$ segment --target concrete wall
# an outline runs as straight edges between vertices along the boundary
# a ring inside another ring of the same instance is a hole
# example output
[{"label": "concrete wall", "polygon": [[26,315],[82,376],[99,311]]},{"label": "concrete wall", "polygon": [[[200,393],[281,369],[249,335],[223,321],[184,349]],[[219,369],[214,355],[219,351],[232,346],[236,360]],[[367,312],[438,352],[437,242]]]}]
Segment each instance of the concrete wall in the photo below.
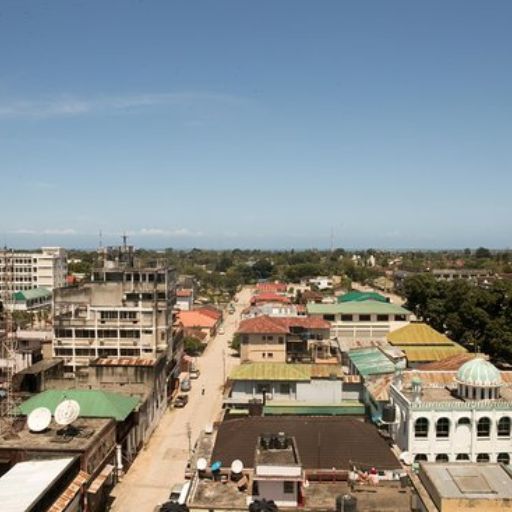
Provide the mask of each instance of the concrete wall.
[{"label": "concrete wall", "polygon": [[264,498],[268,500],[273,500],[277,506],[286,507],[297,507],[297,483],[294,483],[294,492],[290,494],[284,492],[284,481],[258,481],[259,496],[255,498]]},{"label": "concrete wall", "polygon": [[[286,335],[273,335],[253,334],[245,335],[241,334],[241,361],[266,362],[286,362]],[[247,337],[248,342],[244,342],[245,337]],[[281,344],[279,339],[283,340]],[[272,339],[268,339],[270,335]]]}]

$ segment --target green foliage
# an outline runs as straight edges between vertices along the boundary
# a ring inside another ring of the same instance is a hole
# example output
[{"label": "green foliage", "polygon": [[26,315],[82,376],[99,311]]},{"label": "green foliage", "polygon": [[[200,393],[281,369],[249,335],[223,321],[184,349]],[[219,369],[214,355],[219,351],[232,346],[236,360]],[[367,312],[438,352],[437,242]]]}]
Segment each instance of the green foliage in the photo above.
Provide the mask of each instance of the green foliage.
[{"label": "green foliage", "polygon": [[196,338],[191,336],[184,337],[184,350],[188,356],[196,356],[201,354],[204,350],[205,346],[200,340]]},{"label": "green foliage", "polygon": [[512,283],[497,280],[489,289],[484,289],[464,280],[444,281],[436,281],[430,274],[420,274],[408,278],[405,283],[406,306],[425,321],[441,332],[447,332],[448,336],[472,349],[476,346],[496,359],[507,359],[512,357]]},{"label": "green foliage", "polygon": [[240,335],[236,333],[230,343],[230,348],[235,351],[239,356],[240,354],[240,350],[241,342]]}]

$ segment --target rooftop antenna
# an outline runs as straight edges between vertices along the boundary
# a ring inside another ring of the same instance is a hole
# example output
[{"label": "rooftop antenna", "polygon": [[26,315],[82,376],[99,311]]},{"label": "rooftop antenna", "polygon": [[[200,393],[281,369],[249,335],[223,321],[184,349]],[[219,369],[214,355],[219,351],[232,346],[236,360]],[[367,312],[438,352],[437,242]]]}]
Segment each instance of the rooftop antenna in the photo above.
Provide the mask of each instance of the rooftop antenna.
[{"label": "rooftop antenna", "polygon": [[103,246],[102,234],[102,230],[100,228],[99,233],[99,248],[101,249]]},{"label": "rooftop antenna", "polygon": [[333,226],[331,226],[330,237],[330,249],[331,253],[334,252],[334,230]]},{"label": "rooftop antenna", "polygon": [[122,241],[123,239],[123,249],[126,250],[127,246],[127,242],[128,236],[127,238],[126,232],[123,232]]}]

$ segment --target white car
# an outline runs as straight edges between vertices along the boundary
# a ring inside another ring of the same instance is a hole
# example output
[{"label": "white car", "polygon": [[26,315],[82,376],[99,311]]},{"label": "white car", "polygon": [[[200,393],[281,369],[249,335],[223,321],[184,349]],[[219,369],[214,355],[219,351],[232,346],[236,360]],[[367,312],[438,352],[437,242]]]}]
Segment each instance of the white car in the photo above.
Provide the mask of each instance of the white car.
[{"label": "white car", "polygon": [[225,334],[225,330],[221,327],[220,327],[217,332],[218,332],[219,335],[223,335]]}]

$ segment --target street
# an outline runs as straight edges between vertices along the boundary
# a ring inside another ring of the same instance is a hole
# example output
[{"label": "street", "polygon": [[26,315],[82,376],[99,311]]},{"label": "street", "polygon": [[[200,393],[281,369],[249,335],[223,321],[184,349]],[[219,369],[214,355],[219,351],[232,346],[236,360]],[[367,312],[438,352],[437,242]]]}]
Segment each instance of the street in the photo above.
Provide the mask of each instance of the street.
[{"label": "street", "polygon": [[[173,485],[184,481],[184,472],[189,456],[188,448],[189,442],[187,430],[191,430],[192,446],[200,433],[208,423],[212,423],[218,418],[222,405],[222,390],[225,379],[233,367],[239,363],[239,357],[233,357],[229,344],[238,325],[241,311],[248,305],[252,292],[251,288],[244,288],[237,295],[238,301],[234,303],[236,311],[231,315],[226,312],[223,324],[224,333],[211,340],[202,356],[197,358],[197,366],[201,372],[198,380],[192,380],[192,388],[189,394],[189,403],[182,409],[168,409],[156,429],[147,445],[139,454],[123,479],[113,490],[112,494],[115,498],[111,510],[117,512],[123,511],[152,512],[157,504],[166,501]],[[201,389],[204,385],[205,395],[201,395]]]}]

